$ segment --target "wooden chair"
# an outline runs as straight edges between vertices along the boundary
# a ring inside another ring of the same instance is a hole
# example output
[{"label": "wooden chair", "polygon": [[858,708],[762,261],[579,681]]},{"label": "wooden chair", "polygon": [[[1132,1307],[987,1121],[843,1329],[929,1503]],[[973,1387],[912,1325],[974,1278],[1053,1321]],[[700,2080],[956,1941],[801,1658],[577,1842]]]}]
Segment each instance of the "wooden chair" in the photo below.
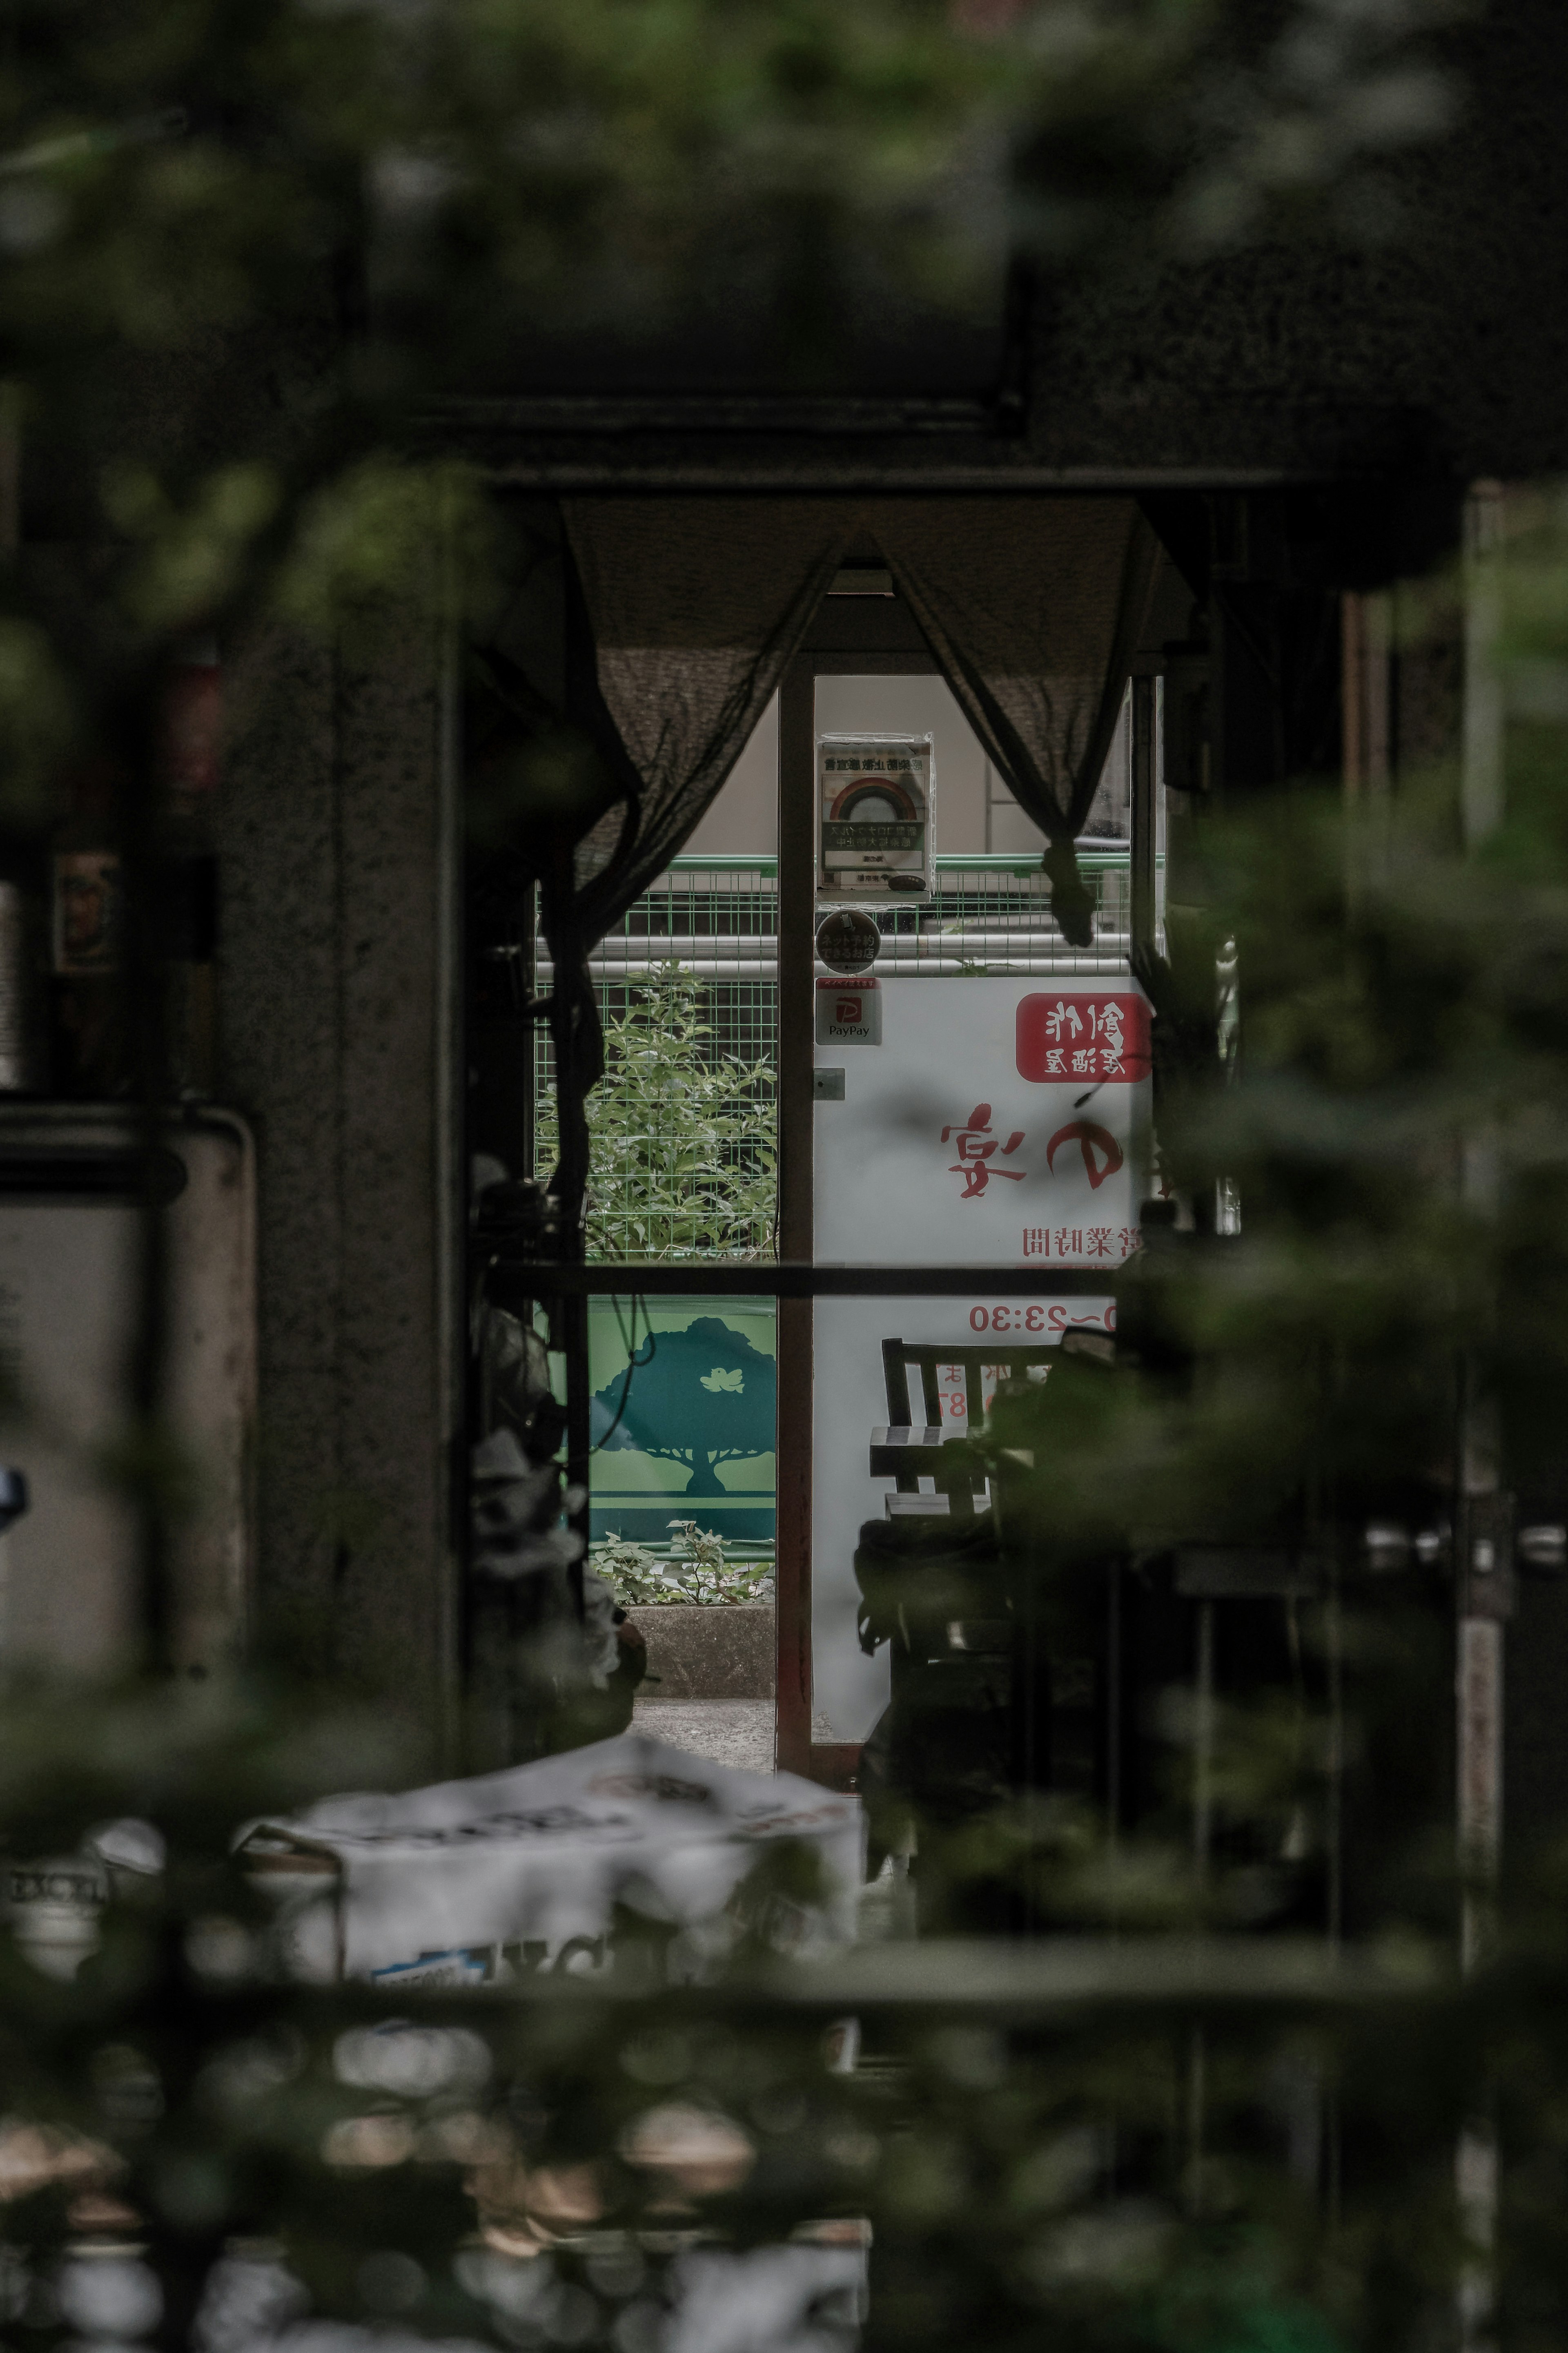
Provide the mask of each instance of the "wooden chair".
[{"label": "wooden chair", "polygon": [[[963,1435],[984,1418],[984,1369],[1002,1369],[1009,1380],[1027,1377],[1031,1368],[1048,1368],[1057,1352],[1057,1344],[1029,1346],[909,1343],[900,1338],[886,1338],[882,1345],[889,1429],[873,1440],[873,1475],[894,1476],[896,1494],[889,1499],[889,1517],[961,1515],[973,1510],[974,1475],[966,1469],[956,1475],[941,1461],[944,1441],[939,1367],[960,1367],[964,1397]],[[913,1423],[909,1402],[910,1367],[919,1367],[924,1427]],[[919,1496],[920,1476],[931,1476],[939,1490],[935,1496]],[[893,1510],[899,1498],[918,1498],[914,1510]]]}]

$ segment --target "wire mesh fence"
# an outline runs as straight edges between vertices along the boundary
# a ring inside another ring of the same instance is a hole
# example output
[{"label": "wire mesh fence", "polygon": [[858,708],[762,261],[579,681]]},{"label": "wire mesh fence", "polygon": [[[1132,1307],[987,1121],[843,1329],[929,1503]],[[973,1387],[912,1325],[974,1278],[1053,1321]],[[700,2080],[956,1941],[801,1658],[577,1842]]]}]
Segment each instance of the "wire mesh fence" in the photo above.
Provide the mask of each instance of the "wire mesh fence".
[{"label": "wire mesh fence", "polygon": [[[605,1034],[607,1072],[589,1100],[593,1167],[586,1207],[588,1254],[608,1261],[760,1259],[773,1255],[776,1218],[777,894],[773,860],[746,864],[695,858],[682,860],[627,910],[617,931],[599,944],[590,964]],[[556,1147],[549,1038],[540,1032],[535,1060],[537,1174],[548,1177]]]}]

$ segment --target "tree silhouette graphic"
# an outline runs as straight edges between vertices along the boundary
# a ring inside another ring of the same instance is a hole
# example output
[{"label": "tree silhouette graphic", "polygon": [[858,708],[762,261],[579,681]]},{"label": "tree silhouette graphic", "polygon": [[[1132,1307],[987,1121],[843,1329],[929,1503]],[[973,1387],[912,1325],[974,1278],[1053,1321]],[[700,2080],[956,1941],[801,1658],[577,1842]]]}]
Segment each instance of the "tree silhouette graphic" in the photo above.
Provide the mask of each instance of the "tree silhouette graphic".
[{"label": "tree silhouette graphic", "polygon": [[775,1440],[776,1372],[773,1360],[719,1318],[700,1316],[682,1330],[658,1332],[650,1357],[646,1342],[633,1361],[630,1389],[621,1413],[626,1377],[620,1373],[593,1398],[593,1439],[608,1451],[632,1450],[689,1465],[691,1475],[683,1493],[689,1497],[721,1494],[716,1466],[724,1461],[759,1456],[773,1450]]}]

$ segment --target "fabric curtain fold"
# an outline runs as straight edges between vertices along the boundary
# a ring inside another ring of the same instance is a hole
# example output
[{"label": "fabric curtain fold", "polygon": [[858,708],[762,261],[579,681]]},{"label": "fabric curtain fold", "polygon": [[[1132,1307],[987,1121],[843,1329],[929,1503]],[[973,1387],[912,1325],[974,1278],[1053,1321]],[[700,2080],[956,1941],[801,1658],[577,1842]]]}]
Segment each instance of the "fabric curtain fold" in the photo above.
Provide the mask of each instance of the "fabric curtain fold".
[{"label": "fabric curtain fold", "polygon": [[561,1206],[568,1250],[577,1251],[590,1157],[584,1101],[604,1071],[602,1028],[586,955],[619,915],[665,871],[721,787],[764,711],[837,567],[854,516],[841,501],[687,498],[562,501],[571,559],[565,575],[565,704],[571,723],[589,737],[623,793],[575,841],[560,833],[542,890],[542,919],[553,962],[551,1021],[558,1080],[560,1158],[552,1187]]},{"label": "fabric curtain fold", "polygon": [[1047,837],[1044,866],[1052,881],[1053,913],[1070,944],[1086,947],[1092,940],[1093,902],[1077,867],[1074,845],[1097,790],[1152,599],[1160,544],[1133,499],[1083,498],[871,500],[859,510],[978,739],[1026,812]]},{"label": "fabric curtain fold", "polygon": [[628,805],[603,818],[578,849],[577,888],[585,940],[590,945],[677,854],[730,774],[777,686],[839,564],[854,519],[854,511],[837,500],[680,498],[565,500],[563,509],[594,650],[596,691],[627,763]]}]

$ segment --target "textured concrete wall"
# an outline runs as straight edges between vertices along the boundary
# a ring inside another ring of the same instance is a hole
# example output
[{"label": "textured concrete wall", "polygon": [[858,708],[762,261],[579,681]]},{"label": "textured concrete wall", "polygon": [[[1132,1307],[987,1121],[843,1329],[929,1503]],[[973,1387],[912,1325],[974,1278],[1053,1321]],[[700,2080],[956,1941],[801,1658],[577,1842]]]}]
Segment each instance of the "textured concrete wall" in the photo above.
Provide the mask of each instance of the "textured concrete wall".
[{"label": "textured concrete wall", "polygon": [[457,1596],[450,1482],[460,1395],[456,1357],[453,849],[443,731],[442,638],[430,614],[398,613],[364,620],[331,648],[273,637],[233,664],[234,733],[221,802],[221,1090],[255,1124],[258,1152],[259,1397],[258,1624],[262,1640],[318,1672],[377,1692],[443,1738],[450,1709]]},{"label": "textured concrete wall", "polygon": [[772,1700],[775,1683],[775,1625],[772,1605],[744,1604],[721,1606],[660,1603],[629,1612],[631,1621],[645,1639],[647,1657],[647,1680],[641,1696],[664,1701]]},{"label": "textured concrete wall", "polygon": [[1033,448],[1053,463],[1329,470],[1346,464],[1456,474],[1527,476],[1568,461],[1568,416],[1558,392],[1568,365],[1568,149],[1556,124],[1568,64],[1568,16],[1556,0],[1510,0],[1481,10],[1443,45],[1458,107],[1455,126],[1439,140],[1390,158],[1383,174],[1384,220],[1373,237],[1322,236],[1243,252],[1202,268],[1147,267],[1043,305],[1037,326]]},{"label": "textured concrete wall", "polygon": [[853,416],[781,404],[750,433],[715,429],[715,403],[656,404],[635,397],[640,379],[626,366],[577,405],[477,404],[453,436],[519,487],[679,487],[885,491],[896,487],[1027,489],[1327,479],[1345,470],[1413,480],[1524,479],[1568,465],[1568,146],[1558,123],[1568,77],[1568,12],[1559,0],[1493,0],[1449,28],[1439,47],[1458,104],[1453,127],[1429,142],[1387,153],[1356,217],[1248,244],[1200,264],[1147,252],[1070,272],[1041,270],[1028,323],[1022,415],[964,421],[963,402],[911,418],[921,396],[943,388],[916,351],[900,388],[910,414],[869,402]]}]

